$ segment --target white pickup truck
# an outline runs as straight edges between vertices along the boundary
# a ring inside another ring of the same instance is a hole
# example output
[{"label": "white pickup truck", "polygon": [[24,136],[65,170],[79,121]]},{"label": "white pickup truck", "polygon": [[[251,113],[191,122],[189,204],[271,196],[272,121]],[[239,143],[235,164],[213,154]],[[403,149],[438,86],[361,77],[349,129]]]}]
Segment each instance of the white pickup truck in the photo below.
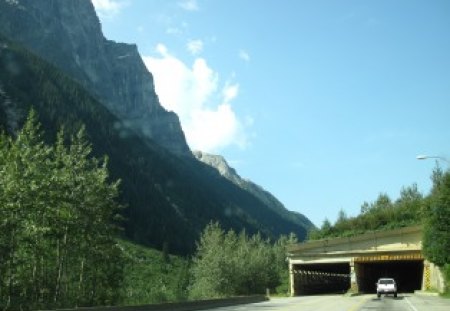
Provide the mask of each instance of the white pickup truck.
[{"label": "white pickup truck", "polygon": [[377,296],[377,297],[381,297],[381,294],[393,294],[395,298],[396,296],[397,298],[397,285],[394,279],[390,278],[380,278],[376,284]]}]

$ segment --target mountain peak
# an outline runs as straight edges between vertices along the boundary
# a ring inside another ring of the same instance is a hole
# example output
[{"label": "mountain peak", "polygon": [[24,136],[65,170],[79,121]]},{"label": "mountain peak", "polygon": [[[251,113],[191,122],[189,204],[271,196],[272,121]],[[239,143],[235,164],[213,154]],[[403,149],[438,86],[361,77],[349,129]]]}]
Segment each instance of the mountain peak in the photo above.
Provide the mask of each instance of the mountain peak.
[{"label": "mountain peak", "polygon": [[307,229],[310,229],[314,227],[310,220],[303,215],[299,213],[289,211],[276,197],[259,185],[258,185],[247,179],[243,179],[236,171],[234,168],[230,167],[223,156],[210,154],[199,151],[194,151],[193,154],[198,160],[214,168],[224,177],[239,187],[249,192],[250,193],[262,202],[268,207],[284,218],[296,223]]},{"label": "mountain peak", "polygon": [[12,40],[20,43],[42,58],[58,67],[76,80],[129,127],[139,134],[154,141],[174,154],[191,156],[177,115],[164,109],[161,105],[154,88],[153,78],[139,55],[136,45],[115,42],[104,38],[93,4],[90,0],[64,1],[50,0],[46,1],[26,0],[15,1],[9,0],[0,0],[0,31]]},{"label": "mountain peak", "polygon": [[235,169],[229,166],[229,165],[223,156],[211,154],[200,151],[194,151],[193,154],[197,159],[206,164],[213,167],[218,170],[221,175],[232,181],[242,179],[237,173]]}]

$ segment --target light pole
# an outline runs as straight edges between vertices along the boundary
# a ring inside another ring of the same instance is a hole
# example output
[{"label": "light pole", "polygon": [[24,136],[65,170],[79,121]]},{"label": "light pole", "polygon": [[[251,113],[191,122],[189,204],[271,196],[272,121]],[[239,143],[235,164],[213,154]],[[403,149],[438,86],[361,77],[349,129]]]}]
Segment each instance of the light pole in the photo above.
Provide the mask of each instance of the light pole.
[{"label": "light pole", "polygon": [[450,164],[450,161],[444,157],[440,156],[435,156],[423,155],[419,155],[415,157],[417,158],[416,159],[420,160],[431,159],[436,159],[441,160],[447,163],[448,164]]}]

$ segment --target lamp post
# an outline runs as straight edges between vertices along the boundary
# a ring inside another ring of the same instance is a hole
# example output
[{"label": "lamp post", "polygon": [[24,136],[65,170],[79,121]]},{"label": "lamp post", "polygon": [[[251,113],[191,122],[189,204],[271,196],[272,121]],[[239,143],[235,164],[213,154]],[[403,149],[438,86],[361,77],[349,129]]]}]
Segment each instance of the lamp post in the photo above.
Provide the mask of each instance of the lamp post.
[{"label": "lamp post", "polygon": [[436,159],[441,160],[447,163],[448,164],[450,164],[450,161],[444,157],[440,156],[435,156],[423,155],[419,155],[415,157],[417,158],[416,159],[420,160],[431,159]]}]

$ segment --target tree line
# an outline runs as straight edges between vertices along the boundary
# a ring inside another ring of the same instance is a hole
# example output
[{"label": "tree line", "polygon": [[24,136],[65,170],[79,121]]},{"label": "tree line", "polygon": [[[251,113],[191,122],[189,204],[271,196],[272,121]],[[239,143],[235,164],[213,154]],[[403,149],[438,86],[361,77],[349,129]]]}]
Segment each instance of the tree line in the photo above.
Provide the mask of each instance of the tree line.
[{"label": "tree line", "polygon": [[118,215],[122,207],[117,201],[119,190],[119,181],[112,181],[108,173],[106,157],[100,160],[91,155],[91,146],[86,137],[83,127],[71,136],[60,129],[53,144],[46,142],[35,112],[31,111],[22,129],[12,136],[0,133],[0,308],[4,310],[20,310],[47,309],[104,305],[117,305],[201,299],[265,293],[267,288],[272,292],[288,293],[288,268],[285,256],[287,246],[298,241],[295,235],[282,236],[276,243],[264,238],[259,234],[249,235],[244,231],[237,233],[232,230],[226,231],[217,223],[210,223],[200,236],[195,254],[190,258],[175,257],[168,254],[168,248],[163,248],[160,260],[151,252],[120,239],[121,234],[120,225],[124,220]]},{"label": "tree line", "polygon": [[218,223],[210,223],[203,232],[197,245],[197,251],[193,259],[191,271],[191,284],[189,288],[189,295],[190,299],[214,298],[256,294],[265,294],[267,289],[282,294],[287,294],[289,284],[288,265],[286,259],[286,246],[297,243],[296,235],[284,236],[274,243],[256,234],[249,237],[244,230],[238,234],[232,230],[226,231],[222,229]]},{"label": "tree line", "polygon": [[116,202],[119,182],[109,180],[106,158],[101,160],[89,157],[91,148],[85,137],[83,127],[68,139],[62,129],[57,135],[56,142],[52,145],[45,144],[35,112],[31,112],[22,129],[13,137],[0,134],[0,308],[6,310],[22,310],[76,306],[108,305],[116,303],[120,298],[120,289],[123,276],[123,256],[116,242],[117,228],[115,218],[121,207]]}]

